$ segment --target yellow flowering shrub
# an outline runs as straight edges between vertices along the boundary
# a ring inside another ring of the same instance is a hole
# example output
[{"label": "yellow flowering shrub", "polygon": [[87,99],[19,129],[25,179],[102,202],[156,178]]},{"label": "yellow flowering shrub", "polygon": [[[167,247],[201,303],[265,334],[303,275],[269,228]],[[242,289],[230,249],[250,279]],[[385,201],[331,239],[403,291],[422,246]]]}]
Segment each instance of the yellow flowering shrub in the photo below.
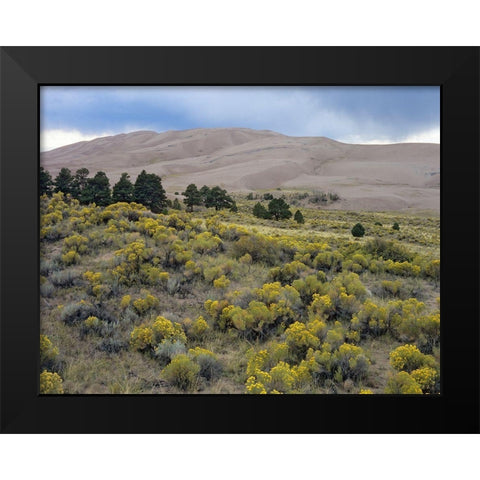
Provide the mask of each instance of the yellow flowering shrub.
[{"label": "yellow flowering shrub", "polygon": [[61,377],[57,373],[53,373],[45,370],[40,374],[40,394],[64,394],[63,387],[63,381]]},{"label": "yellow flowering shrub", "polygon": [[58,355],[59,352],[57,347],[54,346],[49,338],[45,335],[41,334],[40,337],[40,363],[43,364],[54,361]]},{"label": "yellow flowering shrub", "polygon": [[332,300],[328,294],[323,295],[317,294],[313,294],[311,303],[308,308],[309,313],[311,317],[317,318],[317,317],[324,321],[327,320],[334,311],[334,306]]},{"label": "yellow flowering shrub", "polygon": [[230,284],[230,280],[225,277],[225,275],[221,275],[221,276],[213,281],[213,284],[214,288],[218,289],[223,290],[227,289]]},{"label": "yellow flowering shrub", "polygon": [[163,340],[179,341],[182,343],[186,343],[187,339],[181,323],[173,322],[161,316],[158,316],[152,326],[152,329],[154,337],[154,342],[159,343]]},{"label": "yellow flowering shrub", "polygon": [[187,355],[179,354],[172,359],[171,363],[166,366],[162,371],[162,376],[171,384],[185,391],[193,390],[197,383],[200,370],[200,366],[196,363]]},{"label": "yellow flowering shrub", "polygon": [[262,383],[256,381],[256,377],[252,376],[247,379],[246,386],[246,393],[249,394],[267,394],[265,387]]},{"label": "yellow flowering shrub", "polygon": [[85,253],[88,248],[88,238],[81,235],[75,234],[64,239],[64,244],[63,248],[64,252],[73,251],[80,253]]},{"label": "yellow flowering shrub", "polygon": [[436,386],[439,376],[437,370],[429,367],[423,367],[412,371],[410,375],[418,384],[424,393],[436,393]]},{"label": "yellow flowering shrub", "polygon": [[372,390],[368,389],[360,389],[359,394],[373,394]]},{"label": "yellow flowering shrub", "polygon": [[296,379],[294,374],[291,369],[289,364],[281,361],[274,367],[269,371],[271,378],[269,388],[285,393],[293,389],[294,388]]},{"label": "yellow flowering shrub", "polygon": [[321,341],[310,331],[304,323],[299,322],[295,322],[286,329],[285,334],[286,342],[292,354],[298,357],[298,358],[303,357],[309,348],[317,348]]},{"label": "yellow flowering shrub", "polygon": [[433,367],[435,366],[435,361],[432,356],[421,353],[417,346],[409,344],[398,347],[390,353],[390,363],[393,368],[398,371],[405,371],[409,373],[424,366]]},{"label": "yellow flowering shrub", "polygon": [[159,306],[159,299],[148,293],[147,293],[145,297],[133,301],[133,306],[139,315],[143,315],[147,312]]},{"label": "yellow flowering shrub", "polygon": [[129,295],[127,294],[122,297],[120,304],[121,309],[124,310],[130,306],[131,300],[131,295]]},{"label": "yellow flowering shrub", "polygon": [[189,334],[193,337],[199,339],[204,337],[210,329],[210,327],[207,322],[203,317],[204,316],[199,316],[192,324],[189,330]]},{"label": "yellow flowering shrub", "polygon": [[390,394],[422,394],[422,390],[418,383],[414,379],[410,374],[404,371],[401,371],[394,376],[390,377],[388,381],[385,389],[385,393]]},{"label": "yellow flowering shrub", "polygon": [[97,330],[101,323],[99,319],[95,316],[89,316],[88,318],[84,320],[84,326],[89,330],[93,330],[91,331]]},{"label": "yellow flowering shrub", "polygon": [[130,338],[130,345],[133,350],[139,351],[143,352],[149,350],[153,347],[154,343],[154,334],[152,328],[144,325],[138,326],[140,327],[135,327],[131,333]]},{"label": "yellow flowering shrub", "polygon": [[61,256],[61,260],[66,266],[78,263],[80,259],[80,255],[75,251],[74,250],[70,250]]}]

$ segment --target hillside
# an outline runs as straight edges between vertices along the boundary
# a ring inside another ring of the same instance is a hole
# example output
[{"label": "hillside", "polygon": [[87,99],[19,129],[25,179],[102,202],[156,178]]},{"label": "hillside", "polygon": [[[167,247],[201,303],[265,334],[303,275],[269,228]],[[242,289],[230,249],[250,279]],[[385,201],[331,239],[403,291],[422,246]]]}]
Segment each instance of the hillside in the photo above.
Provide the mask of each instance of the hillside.
[{"label": "hillside", "polygon": [[128,172],[134,181],[142,169],[160,175],[167,192],[180,191],[190,183],[201,185],[219,185],[230,191],[248,191],[280,188],[284,190],[319,190],[339,193],[341,200],[328,208],[352,210],[440,210],[440,152],[438,144],[355,145],[342,143],[323,137],[292,137],[273,132],[239,128],[201,129],[158,133],[149,130],[99,138],[66,146],[41,154],[41,163],[54,177],[63,166],[74,171],[84,166],[92,172],[105,171],[113,185],[123,172]]}]

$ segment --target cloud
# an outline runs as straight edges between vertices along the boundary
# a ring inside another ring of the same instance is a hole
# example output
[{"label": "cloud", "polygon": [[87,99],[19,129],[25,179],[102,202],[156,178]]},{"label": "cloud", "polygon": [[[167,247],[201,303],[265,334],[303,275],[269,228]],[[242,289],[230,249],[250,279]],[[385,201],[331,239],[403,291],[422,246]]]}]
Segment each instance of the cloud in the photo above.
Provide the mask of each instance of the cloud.
[{"label": "cloud", "polygon": [[357,135],[349,135],[338,139],[341,143],[360,144],[365,144],[372,145],[376,144],[380,145],[384,144],[407,143],[440,143],[440,128],[434,128],[401,137],[383,137],[377,138],[369,136]]},{"label": "cloud", "polygon": [[106,132],[94,134],[85,134],[77,130],[71,130],[54,129],[41,132],[40,137],[40,151],[47,151],[67,145],[83,141],[88,141],[100,137],[109,136],[115,134],[112,132]]},{"label": "cloud", "polygon": [[[239,127],[271,130],[291,136],[323,136],[349,143],[439,142],[439,89],[435,87],[260,87],[249,86],[237,87],[181,86],[147,87],[41,87],[41,126],[48,131],[76,131],[75,141],[93,138],[100,132],[121,133],[137,130],[153,130],[158,131],[200,128]],[[50,149],[61,144],[49,140],[43,149]]]}]

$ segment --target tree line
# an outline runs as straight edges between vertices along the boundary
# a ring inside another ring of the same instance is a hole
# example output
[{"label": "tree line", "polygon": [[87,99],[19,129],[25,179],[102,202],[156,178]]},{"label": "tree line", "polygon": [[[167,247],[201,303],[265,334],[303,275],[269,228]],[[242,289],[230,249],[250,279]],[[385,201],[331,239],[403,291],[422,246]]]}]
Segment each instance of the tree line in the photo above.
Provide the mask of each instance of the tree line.
[{"label": "tree line", "polygon": [[[128,173],[122,173],[120,179],[111,189],[109,180],[105,172],[99,171],[92,178],[88,177],[90,171],[86,168],[80,168],[73,175],[69,168],[62,168],[54,180],[48,171],[40,166],[39,185],[40,195],[50,195],[55,192],[62,192],[70,195],[82,204],[94,203],[100,206],[105,206],[119,202],[135,202],[145,206],[155,213],[164,212],[168,206],[181,211],[180,202],[176,198],[172,203],[167,197],[161,182],[161,177],[155,174],[149,174],[143,169],[133,184]],[[194,184],[190,184],[182,194],[185,198],[184,203],[189,210],[193,212],[193,207],[197,205],[218,210],[227,208],[234,212],[238,211],[235,201],[228,195],[227,191],[217,186],[210,188],[204,185],[200,190]]]}]

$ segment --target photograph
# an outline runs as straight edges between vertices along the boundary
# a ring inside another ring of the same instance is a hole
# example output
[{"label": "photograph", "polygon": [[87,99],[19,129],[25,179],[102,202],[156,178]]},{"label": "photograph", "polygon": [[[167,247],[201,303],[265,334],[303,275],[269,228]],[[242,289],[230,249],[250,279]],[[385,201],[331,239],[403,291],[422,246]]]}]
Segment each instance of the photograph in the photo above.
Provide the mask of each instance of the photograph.
[{"label": "photograph", "polygon": [[441,89],[439,85],[224,85],[39,85],[39,273],[40,329],[39,395],[359,395],[441,395],[440,270]]}]

